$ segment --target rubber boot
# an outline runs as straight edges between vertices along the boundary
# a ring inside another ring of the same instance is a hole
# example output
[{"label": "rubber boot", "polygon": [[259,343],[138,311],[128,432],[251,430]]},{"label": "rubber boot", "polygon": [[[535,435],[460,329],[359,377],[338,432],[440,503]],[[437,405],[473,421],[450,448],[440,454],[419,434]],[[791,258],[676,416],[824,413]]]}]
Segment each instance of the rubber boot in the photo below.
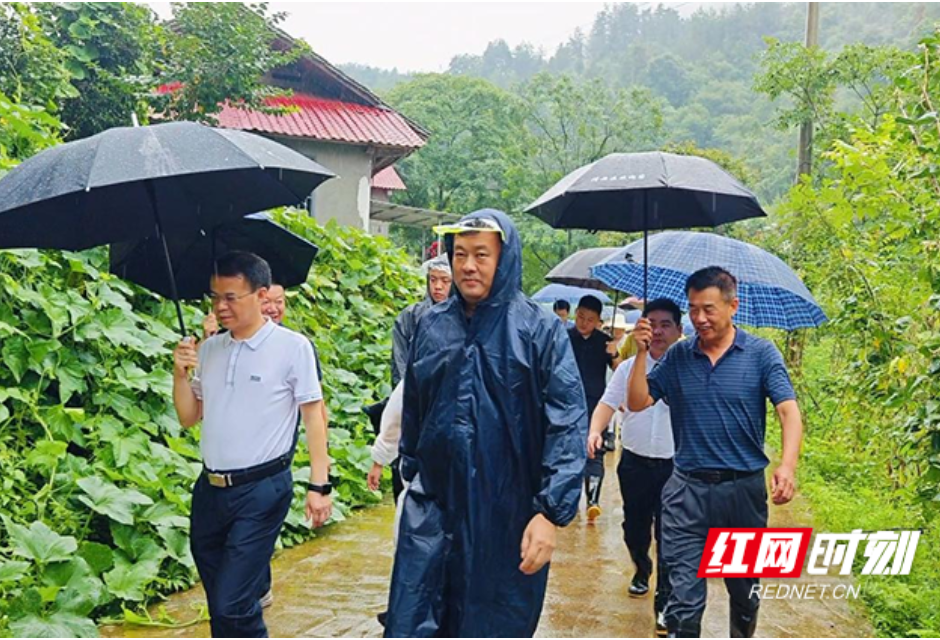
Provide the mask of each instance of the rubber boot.
[{"label": "rubber boot", "polygon": [[685,621],[679,622],[670,618],[666,618],[668,634],[667,637],[672,638],[697,638],[701,636],[701,627],[700,622]]},{"label": "rubber boot", "polygon": [[731,638],[752,638],[755,634],[758,617],[758,610],[746,612],[739,610],[732,607],[730,613],[730,629],[729,634]]}]

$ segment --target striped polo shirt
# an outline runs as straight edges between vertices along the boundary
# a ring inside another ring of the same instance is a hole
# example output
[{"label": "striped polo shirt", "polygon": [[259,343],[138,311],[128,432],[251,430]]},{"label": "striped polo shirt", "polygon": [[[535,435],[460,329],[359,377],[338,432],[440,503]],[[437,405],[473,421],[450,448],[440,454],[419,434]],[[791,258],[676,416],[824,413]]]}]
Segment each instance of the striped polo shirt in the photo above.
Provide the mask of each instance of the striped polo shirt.
[{"label": "striped polo shirt", "polygon": [[709,358],[700,350],[698,338],[675,343],[656,368],[648,374],[649,392],[653,399],[666,401],[670,409],[676,448],[675,464],[678,469],[686,472],[709,469],[755,471],[763,469],[769,463],[764,451],[767,398],[775,406],[787,400],[795,399],[795,393],[781,354],[774,344],[735,327],[735,337],[732,345],[713,366]]}]

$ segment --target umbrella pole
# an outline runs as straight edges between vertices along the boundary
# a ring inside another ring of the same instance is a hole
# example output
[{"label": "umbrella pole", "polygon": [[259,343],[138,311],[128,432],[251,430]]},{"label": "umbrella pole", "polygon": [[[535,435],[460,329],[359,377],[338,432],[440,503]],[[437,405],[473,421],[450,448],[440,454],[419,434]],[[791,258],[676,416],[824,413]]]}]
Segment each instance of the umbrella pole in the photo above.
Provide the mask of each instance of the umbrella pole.
[{"label": "umbrella pole", "polygon": [[152,181],[148,180],[145,183],[145,187],[154,215],[157,234],[160,239],[163,250],[166,267],[171,291],[171,295],[176,308],[178,322],[181,335],[185,339],[187,336],[181,306],[178,293],[176,280],[168,247],[157,205],[155,191]]},{"label": "umbrella pole", "polygon": [[644,281],[643,296],[644,308],[648,301],[648,208],[649,204],[648,199],[648,194],[644,190],[643,223],[644,255]]},{"label": "umbrella pole", "polygon": [[615,290],[614,304],[611,319],[611,336],[612,338],[616,322],[616,318],[618,310],[619,300],[619,290]]}]

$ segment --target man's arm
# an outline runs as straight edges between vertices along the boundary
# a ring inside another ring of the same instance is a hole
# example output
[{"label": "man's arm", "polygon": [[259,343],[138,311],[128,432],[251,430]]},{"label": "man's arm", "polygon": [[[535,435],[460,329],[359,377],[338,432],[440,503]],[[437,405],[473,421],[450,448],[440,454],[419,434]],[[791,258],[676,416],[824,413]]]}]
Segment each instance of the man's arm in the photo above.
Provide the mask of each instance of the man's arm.
[{"label": "man's arm", "polygon": [[614,409],[603,402],[599,402],[596,407],[592,416],[589,431],[587,452],[589,458],[593,459],[596,452],[600,450],[603,446],[603,434],[614,414]]},{"label": "man's arm", "polygon": [[413,306],[409,306],[397,317],[393,325],[392,344],[392,386],[396,386],[404,378],[410,350],[410,344],[414,331],[412,315]]},{"label": "man's arm", "polygon": [[540,339],[539,351],[541,360],[538,364],[541,400],[544,406],[545,436],[541,465],[542,473],[541,487],[534,499],[535,514],[524,531],[520,553],[522,561],[519,570],[528,575],[538,572],[550,561],[555,547],[556,526],[566,526],[577,513],[586,458],[586,446],[588,419],[582,383],[567,332],[560,324],[554,323],[546,328],[547,335]]},{"label": "man's arm", "polygon": [[795,472],[797,466],[803,431],[801,413],[796,400],[790,399],[782,402],[776,406],[776,412],[780,421],[782,432],[782,459],[781,463],[774,472],[772,479],[772,499],[775,505],[785,504],[791,500],[795,491]]},{"label": "man's arm", "polygon": [[627,407],[632,412],[640,412],[653,405],[655,401],[650,395],[647,377],[647,354],[652,337],[652,331],[648,319],[640,318],[636,323],[633,334],[637,347],[637,353],[629,379],[627,397]]},{"label": "man's arm", "polygon": [[189,370],[195,370],[198,366],[198,353],[192,338],[186,338],[178,344],[174,351],[173,400],[180,424],[185,428],[190,428],[200,421],[202,417],[202,403],[194,391],[189,375]]},{"label": "man's arm", "polygon": [[[301,404],[300,410],[305,427],[310,458],[310,483],[321,485],[328,483],[329,479],[329,462],[326,426],[323,420],[322,399]],[[306,501],[306,514],[315,528],[320,526],[329,519],[332,509],[331,499],[329,495],[322,495],[313,491],[308,491]]]}]

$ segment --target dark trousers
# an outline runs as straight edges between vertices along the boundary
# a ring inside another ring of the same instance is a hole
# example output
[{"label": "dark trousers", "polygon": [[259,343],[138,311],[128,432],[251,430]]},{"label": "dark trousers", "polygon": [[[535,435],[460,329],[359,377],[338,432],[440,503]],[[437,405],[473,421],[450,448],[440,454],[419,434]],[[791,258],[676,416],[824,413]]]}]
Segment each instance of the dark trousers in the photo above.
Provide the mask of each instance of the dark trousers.
[{"label": "dark trousers", "polygon": [[[666,620],[671,632],[677,632],[684,636],[698,635],[706,604],[707,592],[706,579],[697,577],[709,529],[715,527],[737,527],[744,528],[767,527],[767,491],[763,472],[758,472],[746,477],[713,484],[696,479],[676,470],[667,482],[662,493],[662,531],[664,560],[669,567],[672,592],[667,604]],[[726,578],[724,582],[730,598],[732,616],[755,614],[760,605],[759,597],[750,595],[752,586],[759,583],[758,578]]]},{"label": "dark trousers", "polygon": [[651,458],[638,455],[624,449],[617,470],[624,511],[623,531],[625,544],[636,567],[637,574],[648,578],[653,572],[653,562],[648,554],[654,530],[657,544],[657,575],[654,607],[657,612],[664,610],[670,593],[668,567],[663,560],[661,495],[664,486],[673,472],[673,459]]},{"label": "dark trousers", "polygon": [[[585,490],[588,504],[598,504],[600,499],[600,494],[601,488],[605,474],[604,461],[605,450],[602,449],[595,453],[593,458],[588,458],[585,467]],[[588,418],[589,422],[600,399],[587,397]]]},{"label": "dark trousers", "polygon": [[204,474],[197,480],[193,492],[190,535],[192,553],[207,596],[213,637],[268,637],[259,600],[270,584],[270,563],[276,542],[291,503],[293,488],[290,468],[275,475],[235,487],[220,488],[211,486]]}]

